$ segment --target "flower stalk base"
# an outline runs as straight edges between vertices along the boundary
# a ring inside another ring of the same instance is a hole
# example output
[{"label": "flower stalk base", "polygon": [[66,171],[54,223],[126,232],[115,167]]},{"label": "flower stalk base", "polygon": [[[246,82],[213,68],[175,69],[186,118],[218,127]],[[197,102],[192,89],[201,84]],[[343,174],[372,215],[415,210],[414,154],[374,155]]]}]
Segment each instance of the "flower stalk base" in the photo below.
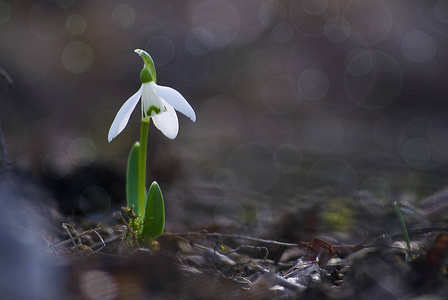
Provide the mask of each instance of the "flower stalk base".
[{"label": "flower stalk base", "polygon": [[138,163],[138,213],[141,217],[143,219],[145,215],[146,197],[146,163],[147,149],[148,139],[149,123],[150,119],[143,119],[141,123],[140,141],[140,145]]}]

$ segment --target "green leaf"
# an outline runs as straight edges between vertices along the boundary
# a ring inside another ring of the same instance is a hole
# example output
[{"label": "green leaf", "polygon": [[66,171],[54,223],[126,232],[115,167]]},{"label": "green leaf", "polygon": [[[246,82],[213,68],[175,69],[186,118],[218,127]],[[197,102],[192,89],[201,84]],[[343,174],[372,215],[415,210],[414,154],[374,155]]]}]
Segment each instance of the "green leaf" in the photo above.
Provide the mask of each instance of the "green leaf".
[{"label": "green leaf", "polygon": [[401,225],[404,237],[407,247],[407,256],[406,254],[407,259],[411,260],[413,257],[412,249],[411,249],[409,236],[407,230],[405,222],[403,217],[401,213],[401,210],[397,202],[395,200],[394,204],[396,213]]},{"label": "green leaf", "polygon": [[132,205],[134,205],[134,213],[138,213],[138,165],[139,157],[140,143],[136,142],[133,147],[128,158],[127,172],[126,181],[126,188],[127,204],[128,208],[132,208]]},{"label": "green leaf", "polygon": [[162,193],[160,188],[158,184],[154,181],[151,185],[148,193],[146,205],[146,209],[144,221],[143,226],[142,235],[151,239],[154,240],[163,233],[165,221],[164,201]]}]

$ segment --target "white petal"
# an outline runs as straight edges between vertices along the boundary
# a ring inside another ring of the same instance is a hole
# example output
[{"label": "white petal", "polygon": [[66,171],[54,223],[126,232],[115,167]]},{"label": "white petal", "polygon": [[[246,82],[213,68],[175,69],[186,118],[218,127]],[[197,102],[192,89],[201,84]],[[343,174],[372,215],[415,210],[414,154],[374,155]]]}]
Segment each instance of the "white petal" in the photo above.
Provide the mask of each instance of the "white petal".
[{"label": "white petal", "polygon": [[152,118],[155,126],[167,137],[171,139],[175,139],[177,135],[179,130],[179,125],[177,115],[173,107],[167,103],[164,103],[165,107],[166,107],[167,111],[153,117]]},{"label": "white petal", "polygon": [[165,110],[164,109],[164,102],[160,96],[154,91],[153,86],[148,83],[143,83],[142,85],[143,87],[141,99],[142,103],[142,117],[144,118],[148,117],[152,117],[157,114],[159,114],[155,111],[153,111],[148,116],[147,111],[152,107],[158,108],[161,111]]},{"label": "white petal", "polygon": [[154,83],[155,82],[150,82],[150,83],[157,94],[164,100],[174,107],[175,109],[191,119],[194,123],[196,120],[196,115],[193,109],[188,102],[179,92],[172,88],[164,86],[160,86]]},{"label": "white petal", "polygon": [[140,98],[142,94],[143,85],[138,91],[125,102],[118,112],[110,128],[108,136],[108,140],[109,142],[117,136],[126,126],[132,113]]}]

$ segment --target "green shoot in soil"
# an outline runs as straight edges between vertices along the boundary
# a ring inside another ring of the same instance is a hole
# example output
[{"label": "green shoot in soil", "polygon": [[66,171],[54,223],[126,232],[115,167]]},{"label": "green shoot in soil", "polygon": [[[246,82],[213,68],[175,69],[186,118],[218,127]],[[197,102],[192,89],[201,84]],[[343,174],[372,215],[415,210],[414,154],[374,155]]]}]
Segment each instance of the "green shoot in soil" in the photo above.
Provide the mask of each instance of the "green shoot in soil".
[{"label": "green shoot in soil", "polygon": [[401,225],[403,233],[407,248],[407,259],[411,260],[413,256],[412,254],[409,237],[406,226],[405,222],[401,213],[401,211],[397,202],[395,200],[394,204],[396,213]]}]

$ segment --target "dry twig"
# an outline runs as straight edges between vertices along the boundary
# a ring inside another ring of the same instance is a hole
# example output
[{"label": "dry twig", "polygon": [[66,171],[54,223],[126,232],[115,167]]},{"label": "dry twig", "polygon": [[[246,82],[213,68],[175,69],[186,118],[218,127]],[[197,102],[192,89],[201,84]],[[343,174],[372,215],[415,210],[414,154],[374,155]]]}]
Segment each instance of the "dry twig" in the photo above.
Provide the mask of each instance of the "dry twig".
[{"label": "dry twig", "polygon": [[[100,251],[105,247],[106,247],[106,244],[100,233],[98,231],[100,228],[101,223],[97,225],[94,229],[90,229],[79,234],[78,233],[72,226],[66,223],[63,223],[62,226],[68,234],[69,235],[69,239],[61,242],[56,245],[56,247],[58,247],[62,246],[71,242],[79,253],[83,256],[83,251],[82,253],[81,249],[86,250],[86,248],[91,252],[86,255],[90,255],[96,253]],[[101,247],[98,249],[94,251],[91,248],[84,245],[82,243],[81,237],[91,233],[95,233],[98,237],[100,241]],[[77,242],[75,241],[75,237],[79,241]],[[73,231],[74,235],[72,233]]]},{"label": "dry twig", "polygon": [[[66,223],[63,223],[62,226],[66,231],[69,236],[70,239],[73,245],[78,252],[82,255],[82,253],[79,248],[78,246],[78,243],[82,244],[78,234],[74,228],[70,225]],[[78,238],[78,242],[77,244],[71,232],[71,228],[74,232],[76,237]]]},{"label": "dry twig", "polygon": [[306,288],[306,286],[288,281],[283,277],[271,271],[260,266],[256,265],[255,268],[258,271],[269,276],[273,286],[275,285],[279,285],[296,293],[300,293],[304,291]]},{"label": "dry twig", "polygon": [[209,237],[226,238],[237,239],[256,242],[258,243],[275,245],[279,246],[288,247],[298,247],[298,245],[293,243],[289,243],[279,242],[274,240],[270,240],[262,239],[248,236],[240,235],[224,234],[216,233],[194,232],[190,232],[188,233],[165,233],[162,235],[167,236],[175,236],[179,237],[186,236],[199,236],[204,237],[202,236]]}]

